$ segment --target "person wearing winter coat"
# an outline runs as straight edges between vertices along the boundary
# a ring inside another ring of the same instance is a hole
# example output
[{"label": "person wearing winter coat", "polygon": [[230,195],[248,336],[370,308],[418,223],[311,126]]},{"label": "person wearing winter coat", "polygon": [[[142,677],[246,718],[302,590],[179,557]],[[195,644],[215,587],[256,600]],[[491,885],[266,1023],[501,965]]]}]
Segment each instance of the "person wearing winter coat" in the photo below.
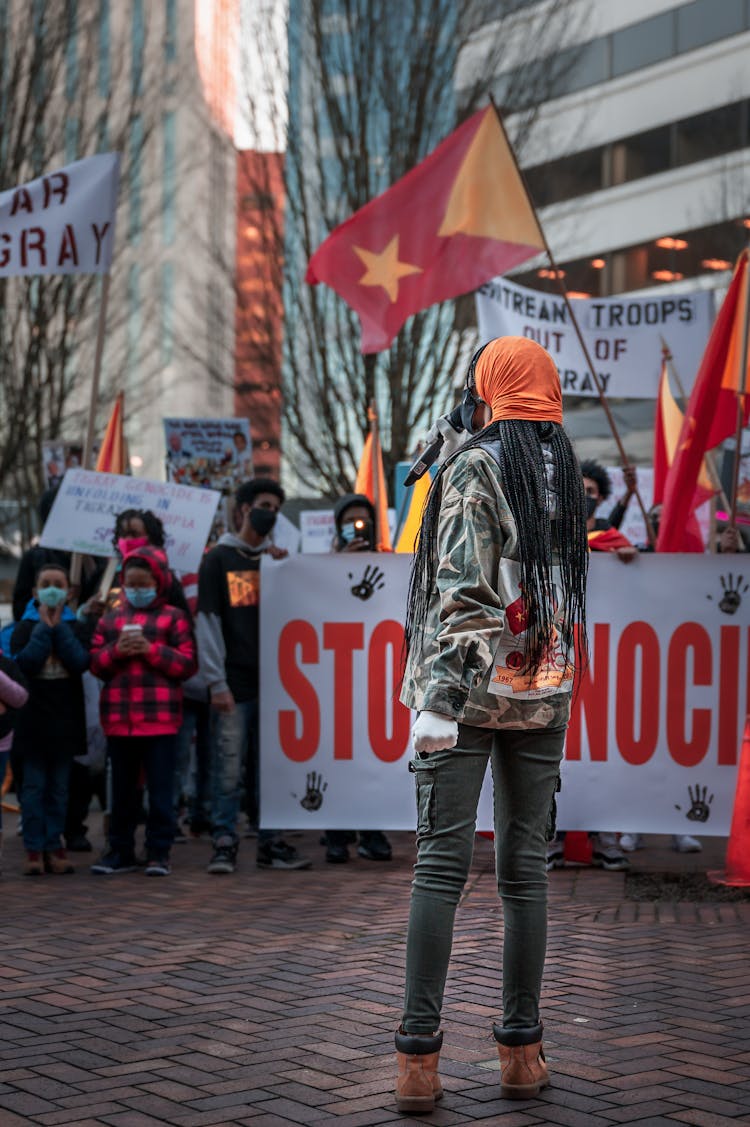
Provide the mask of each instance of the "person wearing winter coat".
[{"label": "person wearing winter coat", "polygon": [[170,871],[169,857],[174,835],[173,785],[177,736],[182,720],[182,683],[197,671],[196,651],[189,614],[167,602],[171,579],[165,552],[146,544],[125,557],[122,568],[123,599],[100,619],[92,644],[92,672],[104,682],[100,703],[101,723],[108,740],[108,751],[111,764],[112,793],[108,851],[90,870],[99,875],[133,871],[136,867],[134,838],[138,817],[138,784],[140,768],[144,768],[149,799],[146,827],[147,876],[166,876]]},{"label": "person wearing winter coat", "polygon": [[84,698],[82,677],[89,665],[90,629],[77,621],[68,605],[69,581],[67,572],[59,563],[44,563],[37,574],[33,597],[11,636],[11,654],[30,685],[29,699],[18,717],[17,734],[23,769],[20,793],[24,844],[27,854],[24,873],[33,877],[44,873],[65,874],[74,872],[61,841],[66,819],[71,762],[86,743]]}]

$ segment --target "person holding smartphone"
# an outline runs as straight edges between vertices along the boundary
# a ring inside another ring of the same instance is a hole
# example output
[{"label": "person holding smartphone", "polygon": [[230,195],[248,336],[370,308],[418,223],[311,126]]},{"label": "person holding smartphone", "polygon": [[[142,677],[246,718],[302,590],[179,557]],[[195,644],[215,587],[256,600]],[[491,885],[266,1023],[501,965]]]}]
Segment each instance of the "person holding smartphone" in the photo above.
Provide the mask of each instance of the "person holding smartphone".
[{"label": "person holding smartphone", "polygon": [[[337,552],[354,553],[375,550],[375,510],[368,497],[362,494],[347,494],[340,498],[334,509],[336,533],[332,549]],[[361,858],[374,861],[390,861],[392,856],[391,844],[382,830],[360,830],[357,851]],[[357,834],[354,830],[327,830],[323,838],[326,848],[326,861],[334,864],[345,863],[350,860],[349,847],[357,842]]]},{"label": "person holding smartphone", "polygon": [[102,727],[107,737],[112,773],[112,797],[108,852],[91,869],[93,874],[107,875],[132,871],[136,868],[134,837],[138,818],[137,788],[140,770],[144,767],[149,796],[149,808],[146,824],[147,876],[164,876],[170,873],[170,852],[175,830],[173,791],[177,736],[182,720],[182,683],[197,671],[196,650],[190,619],[187,612],[166,602],[171,578],[165,552],[146,544],[124,558],[122,572],[124,600],[100,619],[92,644],[92,672],[105,682],[100,701]]}]

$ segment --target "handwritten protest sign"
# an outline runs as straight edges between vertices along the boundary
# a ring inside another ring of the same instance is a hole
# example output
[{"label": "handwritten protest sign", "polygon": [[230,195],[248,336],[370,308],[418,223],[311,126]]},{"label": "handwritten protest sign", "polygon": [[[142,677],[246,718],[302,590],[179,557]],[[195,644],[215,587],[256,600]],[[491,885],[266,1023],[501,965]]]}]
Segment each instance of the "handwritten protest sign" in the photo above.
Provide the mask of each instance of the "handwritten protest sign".
[{"label": "handwritten protest sign", "polygon": [[0,278],[20,275],[87,274],[106,273],[110,270],[114,239],[114,223],[119,177],[119,154],[111,153],[90,157],[0,194]]},{"label": "handwritten protest sign", "polygon": [[66,473],[40,538],[41,546],[96,556],[113,556],[115,551],[112,542],[116,514],[127,509],[151,510],[163,522],[166,536],[166,548],[171,568],[182,571],[197,571],[208,536],[220,495],[216,491],[71,468]]}]

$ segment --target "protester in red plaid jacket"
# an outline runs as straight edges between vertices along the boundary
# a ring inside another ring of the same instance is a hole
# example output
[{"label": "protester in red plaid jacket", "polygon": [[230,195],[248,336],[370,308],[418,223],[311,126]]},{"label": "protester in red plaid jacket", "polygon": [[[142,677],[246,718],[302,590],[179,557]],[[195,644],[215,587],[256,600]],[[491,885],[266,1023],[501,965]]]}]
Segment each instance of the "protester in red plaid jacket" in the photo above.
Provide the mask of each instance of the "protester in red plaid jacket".
[{"label": "protester in red plaid jacket", "polygon": [[138,811],[137,788],[140,769],[144,767],[149,798],[146,827],[147,875],[168,875],[169,854],[174,835],[173,786],[177,735],[182,719],[182,683],[197,670],[196,649],[188,613],[165,602],[171,579],[165,553],[160,548],[142,546],[125,558],[122,569],[123,600],[100,619],[91,649],[91,671],[105,682],[100,703],[102,725],[107,736],[111,764],[112,794],[108,852],[91,870],[103,875],[136,869],[134,842]]}]

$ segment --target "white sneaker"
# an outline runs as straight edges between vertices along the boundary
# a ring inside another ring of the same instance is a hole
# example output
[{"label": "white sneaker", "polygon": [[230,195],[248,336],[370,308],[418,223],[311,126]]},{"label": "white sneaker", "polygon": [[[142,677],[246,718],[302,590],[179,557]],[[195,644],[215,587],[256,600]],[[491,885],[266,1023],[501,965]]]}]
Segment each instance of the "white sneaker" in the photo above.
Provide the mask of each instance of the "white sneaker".
[{"label": "white sneaker", "polygon": [[643,835],[639,833],[624,833],[620,835],[619,844],[622,850],[629,853],[645,848]]},{"label": "white sneaker", "polygon": [[690,835],[672,835],[672,848],[677,851],[683,853],[693,853],[702,851],[702,844],[698,839]]}]

